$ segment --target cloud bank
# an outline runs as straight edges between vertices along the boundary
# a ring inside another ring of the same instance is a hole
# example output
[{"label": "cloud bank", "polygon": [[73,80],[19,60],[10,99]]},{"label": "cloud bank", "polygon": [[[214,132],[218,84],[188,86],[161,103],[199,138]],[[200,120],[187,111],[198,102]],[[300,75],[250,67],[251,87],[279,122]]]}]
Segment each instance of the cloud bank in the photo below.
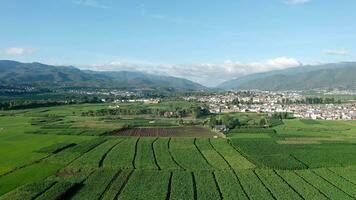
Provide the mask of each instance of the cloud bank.
[{"label": "cloud bank", "polygon": [[338,56],[346,56],[350,54],[349,51],[345,50],[329,50],[324,52],[325,55]]},{"label": "cloud bank", "polygon": [[285,3],[295,5],[299,4],[303,4],[311,2],[311,0],[285,0]]},{"label": "cloud bank", "polygon": [[10,47],[5,49],[1,52],[1,53],[7,56],[12,57],[18,57],[34,53],[35,51],[35,50],[31,48],[21,47]]},{"label": "cloud bank", "polygon": [[284,69],[292,67],[301,66],[300,62],[293,58],[283,57],[277,57],[279,58],[270,59],[258,62],[244,63],[228,60],[218,64],[206,63],[197,63],[173,65],[167,64],[138,63],[128,62],[112,62],[105,64],[98,64],[82,67],[82,68],[101,71],[138,71],[162,75],[167,75],[185,78],[192,80],[207,86],[215,86],[224,81],[239,77],[245,75],[254,73],[263,72],[274,70]]},{"label": "cloud bank", "polygon": [[107,7],[99,2],[100,1],[94,0],[77,0],[75,1],[74,2],[74,3],[79,5],[91,7],[98,8],[107,8]]}]

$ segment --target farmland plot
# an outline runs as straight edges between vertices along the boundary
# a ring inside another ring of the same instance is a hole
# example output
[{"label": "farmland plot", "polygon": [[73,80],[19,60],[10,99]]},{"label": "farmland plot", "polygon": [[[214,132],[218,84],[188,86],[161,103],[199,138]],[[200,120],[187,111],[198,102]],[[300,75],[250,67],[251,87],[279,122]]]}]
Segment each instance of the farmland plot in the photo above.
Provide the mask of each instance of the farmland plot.
[{"label": "farmland plot", "polygon": [[306,181],[312,185],[329,198],[332,199],[353,199],[352,197],[333,185],[322,178],[316,174],[309,170],[297,170],[296,173]]},{"label": "farmland plot", "polygon": [[132,175],[133,171],[129,170],[123,170],[116,176],[118,177],[114,177],[114,181],[113,179],[112,182],[107,188],[105,192],[104,194],[103,192],[102,199],[105,200],[115,200],[119,196],[121,192],[131,175]]},{"label": "farmland plot", "polygon": [[199,200],[214,199],[222,199],[222,198],[219,186],[218,186],[213,173],[208,171],[196,171],[198,172],[194,172],[194,176],[196,184],[197,195],[197,199]]},{"label": "farmland plot", "polygon": [[95,199],[99,199],[106,189],[114,177],[116,173],[119,173],[115,170],[103,170],[102,169],[95,171],[84,183],[84,187],[83,187],[74,195],[72,199],[77,200]]},{"label": "farmland plot", "polygon": [[218,171],[214,172],[215,175],[220,189],[222,193],[223,199],[232,199],[230,200],[237,199],[248,199],[243,188],[241,186],[239,181],[235,175],[232,171],[228,170],[229,171]]},{"label": "farmland plot", "polygon": [[346,180],[350,182],[351,182],[356,185],[356,171],[351,169],[339,168],[329,168],[329,170],[335,173],[341,177],[342,177]]},{"label": "farmland plot", "polygon": [[302,178],[297,175],[292,171],[277,171],[278,174],[292,187],[300,194],[305,198],[303,199],[310,199],[321,200],[326,199],[328,198],[324,195],[317,189],[312,185],[303,180],[303,178]]},{"label": "farmland plot", "polygon": [[155,153],[158,166],[161,168],[159,169],[179,169],[182,167],[179,167],[175,161],[173,159],[170,152],[169,147],[171,138],[158,138],[153,144],[154,153]]},{"label": "farmland plot", "polygon": [[237,151],[230,145],[225,141],[227,140],[219,139],[211,139],[210,141],[212,146],[217,152],[221,154],[224,159],[228,162],[232,169],[237,170],[254,168],[255,167],[254,164],[249,161]]},{"label": "farmland plot", "polygon": [[100,138],[98,139],[94,139],[82,142],[77,145],[73,147],[60,152],[59,153],[52,156],[45,160],[48,162],[53,163],[57,163],[65,165],[70,163],[81,156],[82,155],[90,151],[107,140]]},{"label": "farmland plot", "polygon": [[256,170],[256,173],[260,179],[264,184],[272,193],[277,199],[301,199],[303,198],[299,194],[295,192],[293,188],[292,188],[281,178],[273,171],[271,170]]},{"label": "farmland plot", "polygon": [[356,185],[344,178],[338,175],[327,169],[323,168],[321,169],[317,169],[313,170],[313,171],[327,181],[331,183],[335,186],[339,188],[344,192],[355,198],[356,198]]},{"label": "farmland plot", "polygon": [[55,182],[53,181],[39,181],[41,182],[36,182],[24,185],[0,197],[0,200],[31,200],[42,194],[44,192],[49,189],[55,185]]},{"label": "farmland plot", "polygon": [[134,167],[134,161],[136,154],[136,143],[138,142],[138,138],[128,138],[123,141],[114,147],[107,155],[104,161],[103,162],[103,166],[108,168],[129,169],[133,169]]},{"label": "farmland plot", "polygon": [[42,194],[35,200],[49,200],[53,199],[54,200],[59,199],[63,199],[67,193],[69,193],[70,190],[75,188],[75,187],[79,186],[80,183],[76,182],[72,182],[62,181],[57,183]]},{"label": "farmland plot", "polygon": [[267,188],[266,188],[260,180],[254,173],[252,170],[245,170],[241,171],[236,171],[236,173],[240,181],[242,186],[250,199],[255,200],[267,199],[270,200],[274,199],[274,198]]},{"label": "farmland plot", "polygon": [[201,139],[196,139],[195,143],[197,147],[206,159],[211,166],[216,169],[229,169],[229,165],[228,164],[220,154],[216,152],[210,144],[209,139],[203,138],[199,138]]},{"label": "farmland plot", "polygon": [[191,138],[172,138],[170,145],[170,150],[174,158],[179,164],[181,166],[188,170],[199,170],[210,169],[212,168],[208,163],[203,156],[199,151],[195,145],[194,142],[195,139]]},{"label": "farmland plot", "polygon": [[107,140],[107,141],[101,144],[95,148],[88,152],[83,155],[78,159],[71,164],[70,167],[76,168],[91,167],[100,167],[101,162],[102,160],[106,155],[116,144],[120,142],[120,140]]},{"label": "farmland plot", "polygon": [[179,132],[179,128],[136,128],[132,129],[129,129],[118,132],[117,135],[122,136],[149,136],[158,137],[156,136],[167,137],[177,135]]},{"label": "farmland plot", "polygon": [[168,187],[169,185],[170,173],[165,171],[152,171],[146,170],[148,171],[135,170],[122,192],[119,196],[119,199],[128,200],[133,199],[138,200],[143,199],[141,200],[154,199],[165,199],[167,195]]},{"label": "farmland plot", "polygon": [[137,137],[142,136],[163,137],[212,137],[216,135],[217,134],[213,132],[207,128],[203,127],[194,126],[190,127],[183,127],[161,128],[135,128],[123,130],[116,133],[113,135],[120,136],[135,136]]},{"label": "farmland plot", "polygon": [[137,150],[135,160],[135,167],[138,169],[158,169],[158,167],[156,163],[157,162],[153,148],[153,142],[158,139],[153,137],[151,138],[140,138],[139,142],[137,144]]},{"label": "farmland plot", "polygon": [[170,199],[175,200],[192,200],[194,199],[195,191],[193,183],[193,177],[191,172],[183,171],[175,171],[174,170],[171,184]]},{"label": "farmland plot", "polygon": [[8,174],[4,176],[0,177],[0,196],[22,185],[42,180],[49,176],[59,169],[64,166],[46,163],[37,163],[39,164],[34,164],[17,170],[12,173]]}]

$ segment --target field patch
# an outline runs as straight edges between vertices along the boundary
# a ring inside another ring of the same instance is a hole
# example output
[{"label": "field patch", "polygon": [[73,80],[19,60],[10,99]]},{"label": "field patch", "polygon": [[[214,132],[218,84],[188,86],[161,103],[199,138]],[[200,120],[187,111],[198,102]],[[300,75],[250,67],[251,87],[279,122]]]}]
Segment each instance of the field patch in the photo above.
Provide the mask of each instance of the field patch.
[{"label": "field patch", "polygon": [[229,134],[229,137],[233,138],[246,139],[263,139],[270,138],[272,137],[268,134],[262,133],[258,134],[250,133],[232,133],[234,134]]},{"label": "field patch", "polygon": [[172,128],[135,128],[123,130],[113,134],[113,135],[118,136],[139,136],[158,137],[211,137],[216,136],[216,133],[215,133],[204,127],[174,127]]},{"label": "field patch", "polygon": [[337,142],[344,141],[344,139],[343,138],[335,137],[289,137],[282,140],[278,140],[277,143],[280,144],[320,144],[323,142]]}]

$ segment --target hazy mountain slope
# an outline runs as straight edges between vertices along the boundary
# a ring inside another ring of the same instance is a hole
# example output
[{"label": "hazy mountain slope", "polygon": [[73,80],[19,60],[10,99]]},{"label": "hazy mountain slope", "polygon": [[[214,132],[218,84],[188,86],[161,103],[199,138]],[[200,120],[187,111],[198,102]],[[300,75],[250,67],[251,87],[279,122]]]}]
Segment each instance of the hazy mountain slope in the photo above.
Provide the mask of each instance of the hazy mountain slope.
[{"label": "hazy mountain slope", "polygon": [[39,63],[22,63],[14,61],[9,61],[5,60],[0,62],[0,84],[5,85],[25,85],[41,87],[92,87],[115,88],[119,88],[132,89],[137,88],[179,90],[197,90],[206,89],[204,86],[185,79],[166,76],[160,76],[137,72],[120,71],[116,72],[106,72],[86,71],[78,69],[74,67],[66,67],[47,65]]},{"label": "hazy mountain slope", "polygon": [[[268,87],[275,89],[286,89],[290,88],[297,89],[303,89],[307,88],[311,89],[315,88],[338,87],[347,88],[354,83],[352,79],[343,80],[343,77],[333,77],[332,74],[327,74],[328,69],[344,69],[339,72],[348,70],[342,68],[352,68],[356,67],[356,62],[345,62],[341,63],[338,63],[319,65],[307,66],[303,66],[282,70],[278,70],[269,72],[252,74],[222,83],[217,87],[227,89],[239,88],[260,89],[265,89]],[[335,78],[336,83],[335,84],[327,82],[333,79],[330,78]],[[290,83],[293,80],[288,80],[296,75],[294,82]],[[352,71],[348,72],[352,75],[356,76],[355,72]],[[345,74],[345,76],[349,76],[349,74]],[[323,72],[322,75],[318,73]],[[265,83],[266,80],[269,83]],[[290,86],[287,84],[293,84]]]},{"label": "hazy mountain slope", "polygon": [[356,89],[356,67],[343,67],[345,68],[324,69],[291,75],[273,75],[249,81],[241,84],[238,88],[245,89],[250,89],[273,90],[297,90],[320,89],[329,89],[333,88],[346,89]]}]

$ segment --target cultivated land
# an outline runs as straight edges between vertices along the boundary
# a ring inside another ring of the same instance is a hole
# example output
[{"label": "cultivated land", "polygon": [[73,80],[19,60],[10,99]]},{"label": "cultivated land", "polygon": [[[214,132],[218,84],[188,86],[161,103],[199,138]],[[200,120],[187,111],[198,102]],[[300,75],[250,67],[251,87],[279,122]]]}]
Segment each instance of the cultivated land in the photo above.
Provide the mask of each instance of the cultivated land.
[{"label": "cultivated land", "polygon": [[[202,118],[194,119],[189,116],[183,118],[183,124],[179,119],[158,117],[151,114],[89,115],[83,113],[107,108],[108,104],[86,104],[0,112],[0,199],[148,199],[356,199],[356,121],[346,121],[284,120],[282,124],[270,128],[260,129],[252,128],[234,129],[228,133],[227,138],[215,137],[220,135],[201,125]],[[235,114],[242,120],[250,120],[259,119],[259,115]],[[153,105],[158,108],[169,105],[163,104]],[[134,104],[121,106],[143,106]]]}]

